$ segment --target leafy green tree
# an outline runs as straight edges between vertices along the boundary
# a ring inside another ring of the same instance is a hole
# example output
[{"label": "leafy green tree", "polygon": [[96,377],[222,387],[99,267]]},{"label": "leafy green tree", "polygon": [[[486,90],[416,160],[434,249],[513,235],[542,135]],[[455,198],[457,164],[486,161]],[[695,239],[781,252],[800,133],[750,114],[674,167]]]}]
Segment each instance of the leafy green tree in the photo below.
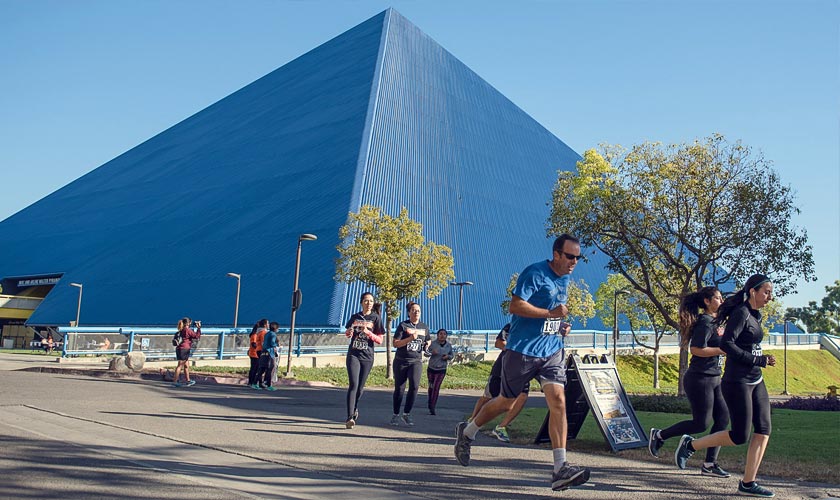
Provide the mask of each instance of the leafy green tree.
[{"label": "leafy green tree", "polygon": [[[584,327],[588,320],[595,316],[595,302],[590,292],[588,286],[583,279],[577,280],[572,279],[569,284],[567,306],[569,310],[569,319],[579,321]],[[502,311],[505,316],[510,314],[509,308],[513,291],[520,273],[514,273],[511,277],[506,292],[506,298],[501,304]]]},{"label": "leafy green tree", "polygon": [[[730,143],[721,135],[713,135],[700,142],[664,146],[659,143],[646,142],[627,149],[608,145],[586,151],[575,172],[561,170],[553,194],[548,233],[553,236],[566,232],[578,236],[583,246],[597,249],[609,258],[609,270],[624,275],[632,289],[645,295],[667,327],[678,331],[678,312],[673,305],[683,295],[710,284],[731,290],[733,282],[740,284],[756,271],[772,276],[777,294],[789,293],[797,279],[814,280],[814,261],[805,230],[792,225],[791,218],[799,212],[790,187],[783,184],[768,160],[740,142]],[[681,375],[687,365],[681,362]],[[688,359],[684,351],[680,359]]]},{"label": "leafy green tree", "polygon": [[422,224],[411,219],[406,208],[402,208],[398,217],[393,217],[383,213],[379,207],[366,205],[361,207],[358,213],[350,213],[346,224],[339,229],[339,237],[342,242],[337,248],[339,252],[335,280],[349,283],[360,281],[376,289],[377,299],[384,304],[385,312],[384,322],[386,333],[386,373],[388,378],[392,378],[391,363],[391,321],[400,314],[399,301],[419,296],[423,292],[432,300],[454,279],[454,262],[450,248],[426,241],[422,233]]},{"label": "leafy green tree", "polygon": [[[674,330],[667,325],[658,310],[646,295],[632,288],[629,280],[619,274],[610,274],[605,282],[601,284],[596,292],[595,299],[596,309],[603,324],[613,324],[616,313],[625,317],[630,327],[631,333],[636,343],[653,351],[653,388],[660,388],[659,365],[659,357],[661,342],[664,335],[669,333],[673,334]],[[641,334],[640,330],[646,330],[654,332],[652,336]],[[672,302],[670,306],[675,308],[679,305]]]},{"label": "leafy green tree", "polygon": [[810,333],[826,333],[836,335],[840,335],[840,280],[836,280],[833,285],[826,286],[826,295],[819,304],[815,301],[810,301],[807,307],[793,308],[788,308],[785,315],[795,319],[795,324],[799,327],[804,328]]}]

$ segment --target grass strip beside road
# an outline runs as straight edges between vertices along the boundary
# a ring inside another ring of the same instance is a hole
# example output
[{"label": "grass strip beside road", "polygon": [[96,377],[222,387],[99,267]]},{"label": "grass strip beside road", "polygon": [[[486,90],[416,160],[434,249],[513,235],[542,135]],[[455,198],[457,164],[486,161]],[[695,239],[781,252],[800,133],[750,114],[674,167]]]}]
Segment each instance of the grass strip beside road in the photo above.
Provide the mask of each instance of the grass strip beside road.
[{"label": "grass strip beside road", "polygon": [[[803,481],[813,481],[840,484],[840,456],[837,452],[837,447],[840,442],[840,413],[830,412],[772,409],[772,432],[767,450],[759,472],[759,478],[763,475],[781,477]],[[546,408],[526,408],[508,429],[512,442],[519,444],[528,444],[532,443],[546,415]],[[591,413],[585,421],[577,438],[568,442],[570,453],[577,451],[612,454]],[[678,441],[676,437],[667,441],[661,451],[659,459],[653,458],[645,448],[626,450],[619,452],[622,457],[661,463],[665,467],[675,467],[673,456]],[[721,448],[718,461],[723,468],[731,472],[743,473],[747,449],[745,445]],[[651,427],[664,428],[691,417],[683,414],[644,412],[636,412],[643,429],[647,432]],[[702,451],[695,454],[689,462],[688,472],[698,472],[706,453]],[[501,419],[499,418],[483,427],[482,431],[488,434]],[[445,398],[440,402],[445,405]]]}]

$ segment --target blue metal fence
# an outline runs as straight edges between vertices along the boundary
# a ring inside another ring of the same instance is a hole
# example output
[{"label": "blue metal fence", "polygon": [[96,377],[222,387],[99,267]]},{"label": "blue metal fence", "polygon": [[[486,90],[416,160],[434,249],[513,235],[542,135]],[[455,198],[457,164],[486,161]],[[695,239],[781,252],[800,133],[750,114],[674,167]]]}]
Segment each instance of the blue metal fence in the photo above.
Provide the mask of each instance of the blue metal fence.
[{"label": "blue metal fence", "polygon": [[[134,351],[142,351],[148,359],[174,359],[174,348],[171,343],[176,328],[116,327],[60,327],[58,331],[66,337],[61,354],[66,357],[74,356],[123,354]],[[203,328],[201,340],[194,346],[193,357],[201,358],[227,359],[247,356],[250,328]],[[347,340],[342,330],[332,327],[318,328],[296,328],[292,353],[296,356],[316,354],[341,354],[347,351]],[[460,350],[466,352],[485,353],[495,350],[496,330],[452,330],[449,337],[451,343]],[[612,347],[612,332],[593,330],[573,330],[565,340],[566,348],[599,348],[608,349]],[[787,345],[819,345],[822,334],[787,334]],[[641,347],[630,332],[621,332],[615,347],[622,349]],[[281,354],[289,352],[289,328],[281,329],[278,333]],[[765,338],[765,345],[778,347],[784,345],[784,334],[772,333]],[[664,335],[660,343],[661,348],[678,346],[679,340],[676,334]],[[653,345],[653,331],[637,332],[637,336],[648,345]],[[376,352],[385,352],[385,346],[378,346]]]}]

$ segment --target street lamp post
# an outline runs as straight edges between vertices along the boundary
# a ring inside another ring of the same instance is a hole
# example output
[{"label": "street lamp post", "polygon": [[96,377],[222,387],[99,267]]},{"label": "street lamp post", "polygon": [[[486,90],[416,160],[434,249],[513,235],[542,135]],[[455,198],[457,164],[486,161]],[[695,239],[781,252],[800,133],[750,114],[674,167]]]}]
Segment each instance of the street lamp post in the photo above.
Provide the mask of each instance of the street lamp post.
[{"label": "street lamp post", "polygon": [[75,326],[78,327],[79,325],[81,304],[82,300],[83,284],[79,283],[70,283],[70,286],[77,287],[79,290],[77,306],[77,310]]},{"label": "street lamp post", "polygon": [[617,363],[617,343],[619,335],[617,320],[617,299],[618,295],[625,295],[631,293],[626,290],[614,290],[614,314],[613,337],[613,351],[612,355],[614,363]]},{"label": "street lamp post", "polygon": [[289,347],[287,357],[287,368],[285,374],[286,377],[292,377],[293,373],[291,370],[291,357],[293,346],[296,312],[300,305],[302,300],[302,296],[301,292],[298,288],[299,280],[299,272],[301,252],[302,241],[317,240],[317,236],[313,234],[301,234],[298,239],[295,268],[291,310],[290,330],[289,335]]},{"label": "street lamp post", "polygon": [[449,283],[454,286],[458,286],[460,290],[459,291],[459,297],[458,320],[458,331],[462,330],[462,319],[463,297],[463,286],[472,286],[475,284],[471,281],[453,282]]},{"label": "street lamp post", "polygon": [[787,370],[788,372],[787,359],[788,333],[788,322],[798,319],[794,317],[785,317],[783,321],[784,329],[783,328],[784,336],[784,386],[783,395],[789,395],[788,389]]},{"label": "street lamp post", "polygon": [[227,276],[237,279],[236,299],[235,304],[235,313],[234,317],[233,328],[236,329],[238,322],[238,315],[240,295],[241,283],[241,275],[236,273],[227,273]]}]

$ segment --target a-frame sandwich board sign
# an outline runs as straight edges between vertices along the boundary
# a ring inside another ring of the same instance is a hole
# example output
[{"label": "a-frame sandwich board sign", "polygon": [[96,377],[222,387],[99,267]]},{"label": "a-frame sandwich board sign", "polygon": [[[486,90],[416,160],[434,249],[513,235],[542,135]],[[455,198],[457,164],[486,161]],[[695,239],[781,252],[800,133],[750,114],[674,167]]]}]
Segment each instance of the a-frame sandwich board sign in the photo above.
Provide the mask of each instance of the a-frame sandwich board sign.
[{"label": "a-frame sandwich board sign", "polygon": [[[590,409],[595,417],[602,434],[614,452],[626,449],[644,447],[648,446],[648,439],[634,411],[621,382],[615,365],[610,357],[605,354],[600,357],[593,355],[579,356],[572,353],[567,360],[565,395],[568,427],[568,439],[576,438]],[[551,442],[548,431],[549,414],[547,414],[542,426],[535,439],[535,443]]]}]

